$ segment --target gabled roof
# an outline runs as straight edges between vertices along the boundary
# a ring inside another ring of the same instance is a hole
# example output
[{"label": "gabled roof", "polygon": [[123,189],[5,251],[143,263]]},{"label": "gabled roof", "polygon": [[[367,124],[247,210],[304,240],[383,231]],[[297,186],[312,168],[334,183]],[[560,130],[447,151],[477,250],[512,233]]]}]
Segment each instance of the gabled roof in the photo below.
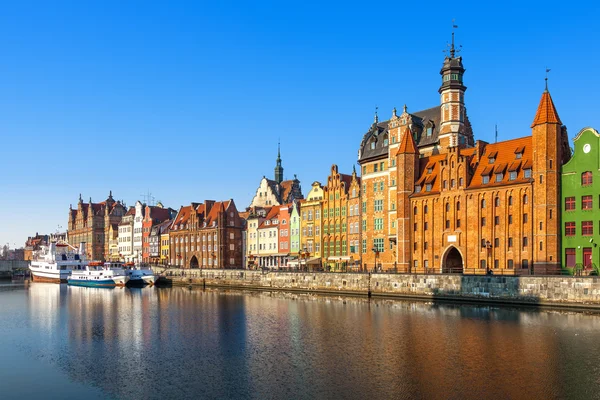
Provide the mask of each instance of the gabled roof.
[{"label": "gabled roof", "polygon": [[[265,228],[275,228],[279,225],[271,225],[270,222],[273,219],[278,217],[279,213],[279,207],[272,207],[269,211],[265,218],[261,223],[258,228],[258,229]],[[269,221],[269,225],[268,225],[264,222]]]},{"label": "gabled roof", "polygon": [[549,92],[545,90],[542,95],[534,120],[531,126],[532,129],[536,125],[548,123],[558,124],[563,125],[559,117]]}]

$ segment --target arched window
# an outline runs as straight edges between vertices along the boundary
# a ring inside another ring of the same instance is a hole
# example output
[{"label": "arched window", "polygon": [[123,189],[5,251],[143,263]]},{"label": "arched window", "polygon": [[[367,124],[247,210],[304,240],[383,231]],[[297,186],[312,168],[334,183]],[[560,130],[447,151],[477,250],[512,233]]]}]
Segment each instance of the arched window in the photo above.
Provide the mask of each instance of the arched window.
[{"label": "arched window", "polygon": [[459,211],[460,211],[460,202],[457,202],[456,205],[456,210]]},{"label": "arched window", "polygon": [[481,201],[481,208],[485,208],[486,206],[486,201],[487,200],[483,199]]},{"label": "arched window", "polygon": [[585,171],[587,172],[583,172],[581,176],[581,184],[584,185],[591,185],[592,183],[592,172],[590,171]]},{"label": "arched window", "polygon": [[446,212],[449,212],[450,211],[450,207],[449,203],[446,203],[446,207],[444,208],[446,208]]},{"label": "arched window", "polygon": [[512,196],[509,196],[508,203],[510,207],[513,203],[513,199]]},{"label": "arched window", "polygon": [[500,206],[500,199],[501,198],[497,197],[495,199],[495,206],[498,207]]},{"label": "arched window", "polygon": [[424,207],[424,214],[427,214],[428,212],[428,207],[426,204]]},{"label": "arched window", "polygon": [[528,204],[528,196],[526,193],[523,197],[523,204]]},{"label": "arched window", "polygon": [[417,207],[414,207],[413,214],[416,215],[417,215],[418,212]]}]

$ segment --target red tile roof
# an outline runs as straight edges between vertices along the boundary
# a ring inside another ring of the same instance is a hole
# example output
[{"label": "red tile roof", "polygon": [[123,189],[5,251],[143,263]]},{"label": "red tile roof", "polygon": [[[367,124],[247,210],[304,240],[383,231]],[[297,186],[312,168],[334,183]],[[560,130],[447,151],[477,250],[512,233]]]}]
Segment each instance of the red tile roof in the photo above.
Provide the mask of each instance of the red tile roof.
[{"label": "red tile roof", "polygon": [[555,107],[549,92],[546,89],[543,93],[533,122],[531,128],[539,124],[549,123],[562,124]]},{"label": "red tile roof", "polygon": [[402,140],[398,149],[398,153],[417,153],[416,148],[416,146],[410,130],[407,128],[404,133]]}]

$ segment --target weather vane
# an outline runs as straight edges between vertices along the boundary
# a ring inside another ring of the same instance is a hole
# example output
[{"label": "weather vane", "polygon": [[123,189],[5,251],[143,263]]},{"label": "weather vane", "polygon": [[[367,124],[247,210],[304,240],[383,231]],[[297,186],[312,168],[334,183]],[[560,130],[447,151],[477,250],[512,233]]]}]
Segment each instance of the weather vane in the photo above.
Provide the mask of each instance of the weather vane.
[{"label": "weather vane", "polygon": [[[455,19],[452,19],[452,37],[451,44],[447,44],[447,47],[449,47],[449,52],[450,58],[454,58],[456,54],[460,52],[463,45],[459,45],[458,48],[455,48],[455,41],[454,39],[455,35],[455,31],[458,27],[459,26],[455,24]],[[448,49],[447,49],[443,51],[445,52],[443,53],[448,53]]]},{"label": "weather vane", "polygon": [[545,82],[545,90],[548,91],[548,73],[552,70],[546,67]]}]

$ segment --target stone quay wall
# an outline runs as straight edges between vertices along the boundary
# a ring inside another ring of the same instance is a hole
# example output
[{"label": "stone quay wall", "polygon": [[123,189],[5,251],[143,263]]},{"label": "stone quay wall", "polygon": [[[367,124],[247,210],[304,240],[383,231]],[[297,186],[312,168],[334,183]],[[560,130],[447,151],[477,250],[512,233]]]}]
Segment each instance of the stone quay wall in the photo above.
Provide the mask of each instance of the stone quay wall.
[{"label": "stone quay wall", "polygon": [[11,278],[13,270],[22,269],[28,269],[29,265],[29,261],[19,260],[0,260],[0,278]]},{"label": "stone quay wall", "polygon": [[414,298],[429,300],[444,300],[500,303],[600,309],[600,277],[546,276],[491,276],[448,274],[397,274],[280,272],[267,272],[244,270],[185,270],[173,269],[163,270],[159,268],[154,271],[161,275],[161,281],[168,284],[176,285],[235,288],[265,290],[296,291],[318,293]]}]

